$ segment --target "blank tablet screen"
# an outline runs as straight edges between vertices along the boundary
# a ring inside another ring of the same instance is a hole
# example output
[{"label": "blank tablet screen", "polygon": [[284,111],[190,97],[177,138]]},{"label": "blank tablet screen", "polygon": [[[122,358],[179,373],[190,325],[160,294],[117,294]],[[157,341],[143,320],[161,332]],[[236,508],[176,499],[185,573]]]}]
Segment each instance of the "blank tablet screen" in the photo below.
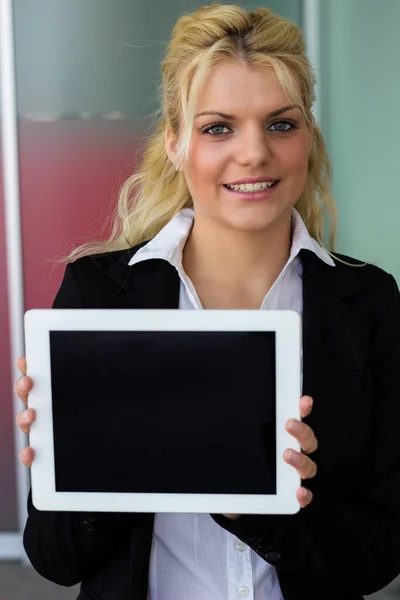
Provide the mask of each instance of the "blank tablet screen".
[{"label": "blank tablet screen", "polygon": [[78,492],[242,494],[276,494],[275,343],[275,332],[156,331],[50,331],[50,338],[56,492]]}]

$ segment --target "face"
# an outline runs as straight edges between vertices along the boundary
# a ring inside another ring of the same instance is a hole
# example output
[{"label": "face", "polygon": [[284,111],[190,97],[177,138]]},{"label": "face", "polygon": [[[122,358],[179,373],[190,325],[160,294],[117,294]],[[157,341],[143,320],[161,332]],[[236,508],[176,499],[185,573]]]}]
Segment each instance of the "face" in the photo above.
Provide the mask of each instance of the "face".
[{"label": "face", "polygon": [[[290,103],[284,93],[272,68],[264,67],[250,67],[243,62],[229,61],[215,67],[211,72],[198,97],[188,162],[182,166],[193,201],[196,219],[212,221],[213,225],[236,230],[254,232],[287,225],[293,207],[300,198],[306,183],[308,167],[308,157],[312,147],[312,135],[299,108],[290,108]],[[178,159],[174,153],[174,142],[167,134],[166,148],[172,160],[177,163]],[[274,186],[266,188],[274,180]]]}]

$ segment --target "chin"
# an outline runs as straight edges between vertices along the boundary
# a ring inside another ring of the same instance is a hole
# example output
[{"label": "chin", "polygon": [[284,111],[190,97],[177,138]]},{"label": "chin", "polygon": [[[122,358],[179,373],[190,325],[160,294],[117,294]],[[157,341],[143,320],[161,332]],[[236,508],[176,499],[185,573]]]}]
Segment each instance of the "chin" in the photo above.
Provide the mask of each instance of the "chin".
[{"label": "chin", "polygon": [[224,215],[222,220],[226,228],[242,232],[260,232],[268,229],[272,226],[285,222],[291,217],[292,206],[284,209],[270,206],[266,211],[264,207],[251,207],[244,211],[239,211],[235,214]]}]

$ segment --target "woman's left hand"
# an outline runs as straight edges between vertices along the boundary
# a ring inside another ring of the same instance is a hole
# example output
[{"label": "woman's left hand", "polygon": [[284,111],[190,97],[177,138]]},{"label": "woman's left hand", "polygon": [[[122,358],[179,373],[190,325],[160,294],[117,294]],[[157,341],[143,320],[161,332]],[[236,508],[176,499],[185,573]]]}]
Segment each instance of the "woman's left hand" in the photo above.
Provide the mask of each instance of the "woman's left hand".
[{"label": "woman's left hand", "polygon": [[[290,419],[286,424],[286,430],[299,442],[302,452],[298,452],[292,449],[286,449],[283,456],[284,460],[295,468],[303,480],[313,478],[317,472],[317,467],[315,462],[307,455],[316,451],[318,447],[318,442],[312,429],[306,424],[295,419]],[[297,491],[296,495],[301,508],[304,508],[311,503],[313,496],[311,491],[304,487],[300,487]],[[309,396],[303,396],[300,401],[300,410],[301,418],[308,416],[311,412],[313,403],[313,399]]]},{"label": "woman's left hand", "polygon": [[[286,430],[299,442],[302,452],[298,452],[292,449],[286,449],[283,456],[284,460],[295,468],[302,479],[311,479],[316,475],[317,471],[316,463],[307,455],[316,451],[318,447],[318,442],[312,429],[306,424],[295,419],[291,419],[286,422]],[[311,503],[313,496],[311,491],[304,487],[300,487],[296,493],[296,497],[302,509]],[[300,410],[301,418],[308,416],[311,412],[313,403],[313,399],[309,396],[303,396],[300,401]],[[225,514],[225,516],[231,519],[236,519],[241,515]]]}]

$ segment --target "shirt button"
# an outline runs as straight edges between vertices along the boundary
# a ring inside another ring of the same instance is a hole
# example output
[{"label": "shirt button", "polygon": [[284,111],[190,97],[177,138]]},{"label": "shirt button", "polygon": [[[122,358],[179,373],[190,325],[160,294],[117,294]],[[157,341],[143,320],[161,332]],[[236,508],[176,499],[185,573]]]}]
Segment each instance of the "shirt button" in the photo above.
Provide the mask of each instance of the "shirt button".
[{"label": "shirt button", "polygon": [[239,540],[238,540],[235,545],[235,547],[239,552],[243,552],[246,551],[247,547],[247,545],[243,542]]},{"label": "shirt button", "polygon": [[242,586],[237,589],[237,595],[241,598],[246,598],[249,596],[250,592],[249,588],[245,586]]}]

